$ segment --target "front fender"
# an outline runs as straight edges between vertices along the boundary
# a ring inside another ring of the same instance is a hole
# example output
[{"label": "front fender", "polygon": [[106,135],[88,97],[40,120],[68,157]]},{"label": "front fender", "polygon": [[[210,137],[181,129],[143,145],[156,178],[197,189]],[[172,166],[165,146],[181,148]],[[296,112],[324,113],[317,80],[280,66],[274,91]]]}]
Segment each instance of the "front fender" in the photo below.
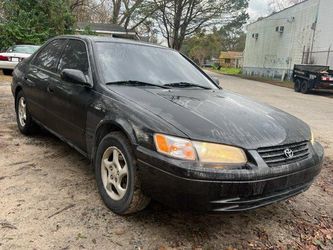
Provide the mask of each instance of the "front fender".
[{"label": "front fender", "polygon": [[128,121],[123,118],[119,117],[112,117],[108,115],[107,115],[104,119],[100,121],[96,128],[96,130],[94,134],[94,139],[96,139],[96,135],[98,130],[102,127],[107,125],[112,127],[117,128],[123,132],[127,137],[130,141],[132,145],[137,145],[138,143],[135,135],[135,131],[132,126]]},{"label": "front fender", "polygon": [[120,131],[124,133],[127,137],[130,140],[131,144],[136,146],[138,144],[132,127],[127,120],[124,119],[119,117],[111,117],[111,115],[107,115],[98,123],[94,131],[92,136],[87,136],[87,143],[88,154],[92,160],[94,156],[94,154],[98,146],[98,141],[100,141],[104,136],[112,131]]},{"label": "front fender", "polygon": [[127,99],[115,95],[111,97],[100,93],[94,92],[96,94],[94,102],[89,107],[87,115],[86,132],[87,151],[92,160],[97,146],[95,141],[98,141],[98,134],[101,128],[108,127],[107,132],[116,131],[122,131],[127,137],[132,145],[135,152],[138,145],[146,148],[153,149],[154,145],[152,136],[155,132],[159,132],[176,136],[187,137],[182,132],[164,120],[148,111],[139,105]]}]

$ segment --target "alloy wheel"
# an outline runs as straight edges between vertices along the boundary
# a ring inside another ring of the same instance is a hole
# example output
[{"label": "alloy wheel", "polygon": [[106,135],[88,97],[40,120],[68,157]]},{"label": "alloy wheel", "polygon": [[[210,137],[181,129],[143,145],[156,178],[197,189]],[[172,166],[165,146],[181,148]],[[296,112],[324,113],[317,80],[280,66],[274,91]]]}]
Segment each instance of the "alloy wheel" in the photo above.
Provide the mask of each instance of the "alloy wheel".
[{"label": "alloy wheel", "polygon": [[121,200],[126,193],[128,184],[128,168],[126,160],[122,152],[116,147],[108,147],[105,151],[102,157],[101,166],[101,174],[103,185],[107,193],[111,199],[116,200]]},{"label": "alloy wheel", "polygon": [[20,124],[23,127],[25,127],[26,123],[27,116],[26,109],[26,102],[24,97],[20,97],[18,104],[18,116]]}]

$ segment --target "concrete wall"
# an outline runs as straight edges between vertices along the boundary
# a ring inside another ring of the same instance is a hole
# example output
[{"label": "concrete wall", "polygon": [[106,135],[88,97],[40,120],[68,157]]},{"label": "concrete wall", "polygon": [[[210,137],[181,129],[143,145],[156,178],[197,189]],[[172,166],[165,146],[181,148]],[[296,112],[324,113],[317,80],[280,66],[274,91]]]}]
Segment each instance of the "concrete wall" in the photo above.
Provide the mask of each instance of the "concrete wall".
[{"label": "concrete wall", "polygon": [[[290,75],[294,65],[302,62],[303,52],[304,48],[309,51],[312,47],[313,35],[314,32],[312,28],[317,19],[319,4],[320,0],[308,0],[304,2],[270,16],[247,26],[247,37],[244,55],[244,60],[243,73],[249,75],[256,75],[274,78],[283,78]],[[277,32],[276,27],[284,26],[283,33]],[[258,34],[258,39],[255,38],[256,34]],[[325,0],[333,2],[332,0]]]},{"label": "concrete wall", "polygon": [[[318,23],[316,29],[312,57],[315,64],[328,65],[333,68],[333,0],[320,0],[319,10],[318,15]],[[329,53],[329,49],[331,50]]]}]

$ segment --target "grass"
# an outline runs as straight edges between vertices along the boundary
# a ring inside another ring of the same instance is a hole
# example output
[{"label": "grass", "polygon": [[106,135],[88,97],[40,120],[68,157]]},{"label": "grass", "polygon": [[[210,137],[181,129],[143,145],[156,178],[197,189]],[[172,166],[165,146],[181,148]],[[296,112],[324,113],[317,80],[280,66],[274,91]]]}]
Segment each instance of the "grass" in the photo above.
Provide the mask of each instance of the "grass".
[{"label": "grass", "polygon": [[242,72],[240,68],[221,68],[219,71],[224,74],[229,75],[240,75]]},{"label": "grass", "polygon": [[266,83],[282,87],[284,87],[292,89],[294,88],[294,83],[291,81],[284,81],[276,80],[268,78],[261,77],[255,76],[247,76],[240,74],[242,73],[241,69],[235,68],[222,68],[219,70],[210,68],[209,70],[213,72],[221,74],[230,75],[236,76],[241,78],[244,79],[252,80]]},{"label": "grass", "polygon": [[212,68],[206,68],[209,70],[214,71],[212,72],[228,75],[240,75],[241,73],[241,69],[239,68],[220,68],[220,70],[219,70]]}]

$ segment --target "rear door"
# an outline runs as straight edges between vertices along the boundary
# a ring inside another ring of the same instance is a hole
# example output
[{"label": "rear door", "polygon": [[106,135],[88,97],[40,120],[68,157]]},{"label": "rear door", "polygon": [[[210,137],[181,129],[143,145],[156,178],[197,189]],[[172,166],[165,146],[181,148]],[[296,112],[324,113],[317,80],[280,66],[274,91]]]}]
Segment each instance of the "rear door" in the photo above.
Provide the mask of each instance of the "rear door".
[{"label": "rear door", "polygon": [[23,90],[27,100],[29,110],[34,117],[48,127],[49,124],[47,124],[49,112],[48,106],[47,91],[48,84],[57,81],[57,75],[56,73],[58,64],[62,50],[65,44],[66,40],[62,39],[58,39],[52,41],[43,48],[34,58],[30,64],[29,68],[24,78],[26,83]]},{"label": "rear door", "polygon": [[[83,151],[86,151],[86,146],[85,133],[87,113],[88,106],[92,98],[92,92],[90,88],[82,85],[61,80],[57,82],[50,82],[49,87],[51,91],[49,97],[49,108],[52,112],[55,121],[57,121],[56,128],[56,132],[61,135],[67,140]],[[84,41],[76,39],[69,39],[67,44],[59,61],[58,70],[59,76],[63,69],[73,69],[80,70],[85,74],[88,79],[92,79],[87,47]]]}]

